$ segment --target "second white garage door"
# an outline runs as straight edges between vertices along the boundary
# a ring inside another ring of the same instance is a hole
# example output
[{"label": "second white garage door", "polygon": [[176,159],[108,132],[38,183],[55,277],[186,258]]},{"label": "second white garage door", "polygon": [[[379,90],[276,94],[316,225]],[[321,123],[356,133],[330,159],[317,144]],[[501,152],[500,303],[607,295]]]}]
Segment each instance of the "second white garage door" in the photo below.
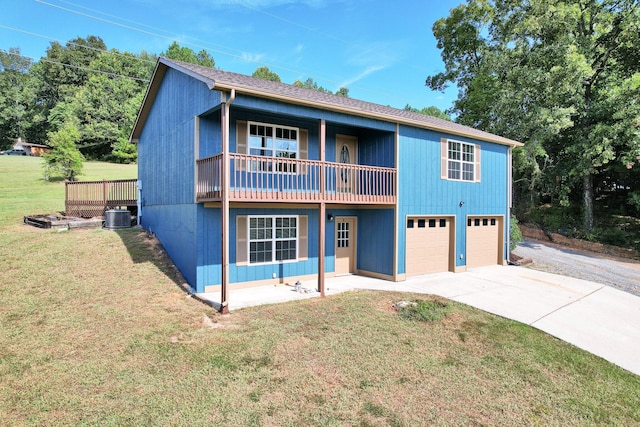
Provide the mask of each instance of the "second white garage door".
[{"label": "second white garage door", "polygon": [[489,217],[467,217],[467,268],[491,265],[502,264],[503,217],[493,216]]},{"label": "second white garage door", "polygon": [[452,220],[448,217],[408,217],[406,223],[406,276],[413,276],[441,272],[450,271],[452,259],[451,251],[453,246],[452,240],[453,236]]}]

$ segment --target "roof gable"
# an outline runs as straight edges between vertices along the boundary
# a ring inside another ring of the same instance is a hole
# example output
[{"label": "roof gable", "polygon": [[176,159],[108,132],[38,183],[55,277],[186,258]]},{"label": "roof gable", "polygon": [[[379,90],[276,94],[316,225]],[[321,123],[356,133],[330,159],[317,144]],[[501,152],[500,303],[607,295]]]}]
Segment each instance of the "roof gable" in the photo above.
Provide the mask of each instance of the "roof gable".
[{"label": "roof gable", "polygon": [[295,104],[300,104],[333,111],[337,111],[360,116],[370,117],[386,121],[439,131],[443,132],[511,146],[523,145],[516,141],[456,123],[433,117],[346,97],[331,94],[283,83],[270,81],[249,76],[164,58],[159,59],[130,138],[134,140],[139,137],[162,79],[168,67],[188,75],[206,84],[209,88],[223,91],[235,89],[237,92],[270,99],[275,99]]}]

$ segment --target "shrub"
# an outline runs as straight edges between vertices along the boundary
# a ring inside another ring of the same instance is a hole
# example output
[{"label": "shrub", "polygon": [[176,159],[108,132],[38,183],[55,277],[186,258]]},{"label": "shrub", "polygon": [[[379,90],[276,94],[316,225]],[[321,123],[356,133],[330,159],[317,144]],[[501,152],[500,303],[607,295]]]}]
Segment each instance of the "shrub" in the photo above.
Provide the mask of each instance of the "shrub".
[{"label": "shrub", "polygon": [[76,145],[80,138],[80,134],[76,126],[71,124],[67,124],[57,132],[49,133],[49,145],[53,148],[51,152],[44,155],[45,178],[48,180],[50,174],[57,174],[70,181],[75,181],[78,175],[82,173],[84,158],[78,149]]},{"label": "shrub", "polygon": [[512,251],[516,248],[517,244],[524,240],[521,231],[519,227],[517,218],[513,215],[511,215],[510,226],[510,251]]}]

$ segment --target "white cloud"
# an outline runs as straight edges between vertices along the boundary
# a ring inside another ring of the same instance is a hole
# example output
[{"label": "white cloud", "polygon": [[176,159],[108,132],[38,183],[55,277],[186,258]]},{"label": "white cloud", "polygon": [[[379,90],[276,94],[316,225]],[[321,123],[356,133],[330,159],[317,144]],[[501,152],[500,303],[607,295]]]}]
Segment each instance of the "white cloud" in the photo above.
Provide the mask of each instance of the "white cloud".
[{"label": "white cloud", "polygon": [[364,71],[357,75],[340,83],[339,87],[347,87],[352,84],[375,72],[382,70],[382,69],[387,68],[384,66],[371,66],[367,68]]},{"label": "white cloud", "polygon": [[241,59],[247,62],[258,63],[263,62],[264,58],[268,55],[262,53],[242,52],[241,57]]}]

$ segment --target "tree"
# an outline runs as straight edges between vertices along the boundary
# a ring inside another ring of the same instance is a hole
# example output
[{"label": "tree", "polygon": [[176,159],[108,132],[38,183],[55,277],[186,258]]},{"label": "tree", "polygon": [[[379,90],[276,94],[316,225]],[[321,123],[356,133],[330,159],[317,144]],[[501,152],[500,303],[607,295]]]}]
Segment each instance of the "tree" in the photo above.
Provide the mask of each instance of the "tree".
[{"label": "tree", "polygon": [[[303,82],[300,80],[294,80],[293,86],[319,91],[319,92],[332,94],[331,91],[320,86],[312,78],[308,78],[307,80]],[[348,97],[349,89],[342,87],[334,94],[339,96]]]},{"label": "tree", "polygon": [[197,53],[196,53],[191,49],[187,47],[181,47],[178,43],[174,41],[165,52],[162,52],[161,55],[167,58],[212,68],[215,66],[215,60],[207,51],[203,50]]},{"label": "tree", "polygon": [[136,148],[127,141],[146,90],[147,83],[152,71],[153,63],[143,60],[139,57],[128,52],[122,53],[114,49],[107,52],[102,52],[91,64],[91,69],[98,71],[91,75],[87,82],[76,94],[72,102],[72,108],[78,120],[78,128],[80,132],[79,147],[85,156],[89,158],[129,163],[136,160]]},{"label": "tree", "polygon": [[48,133],[52,131],[48,121],[50,111],[61,101],[70,102],[77,92],[88,80],[91,74],[90,63],[102,53],[107,47],[100,37],[90,35],[86,39],[77,38],[70,41],[64,46],[57,42],[52,42],[47,50],[47,55],[29,69],[33,78],[34,86],[32,90],[34,95],[28,116],[29,126],[28,131],[28,138],[30,142],[42,143],[46,142]]},{"label": "tree", "polygon": [[640,38],[640,17],[638,0],[581,0],[575,1],[551,0],[469,0],[435,23],[433,29],[445,66],[445,71],[428,77],[425,84],[433,89],[442,89],[454,81],[460,90],[453,109],[458,122],[526,142],[525,148],[513,156],[518,180],[528,184],[519,190],[550,195],[564,205],[582,199],[585,230],[592,229],[595,192],[604,190],[602,177],[621,173],[613,179],[623,178],[625,170],[637,169],[640,152],[640,118],[638,75],[640,71],[637,48]]},{"label": "tree", "polygon": [[344,97],[348,98],[349,96],[349,89],[347,88],[341,87],[337,92],[336,90],[335,95]]},{"label": "tree", "polygon": [[28,89],[30,76],[28,72],[31,65],[31,60],[22,56],[19,48],[10,48],[8,51],[0,50],[0,147],[6,148],[18,138],[25,137],[26,121],[26,113],[29,106],[29,95]]},{"label": "tree", "polygon": [[78,149],[76,143],[80,137],[80,133],[75,125],[67,123],[59,130],[50,134],[48,144],[52,148],[51,152],[43,155],[45,163],[45,175],[47,179],[51,173],[62,176],[65,180],[75,181],[78,175],[82,174],[83,162],[84,158]]},{"label": "tree", "polygon": [[280,76],[276,73],[271,71],[268,67],[264,66],[257,68],[252,75],[252,77],[259,78],[266,80],[277,82],[281,82]]},{"label": "tree", "polygon": [[439,118],[444,120],[451,121],[450,116],[443,111],[438,108],[439,107],[431,106],[425,107],[420,110],[416,109],[418,108],[411,107],[408,103],[403,110]]}]

